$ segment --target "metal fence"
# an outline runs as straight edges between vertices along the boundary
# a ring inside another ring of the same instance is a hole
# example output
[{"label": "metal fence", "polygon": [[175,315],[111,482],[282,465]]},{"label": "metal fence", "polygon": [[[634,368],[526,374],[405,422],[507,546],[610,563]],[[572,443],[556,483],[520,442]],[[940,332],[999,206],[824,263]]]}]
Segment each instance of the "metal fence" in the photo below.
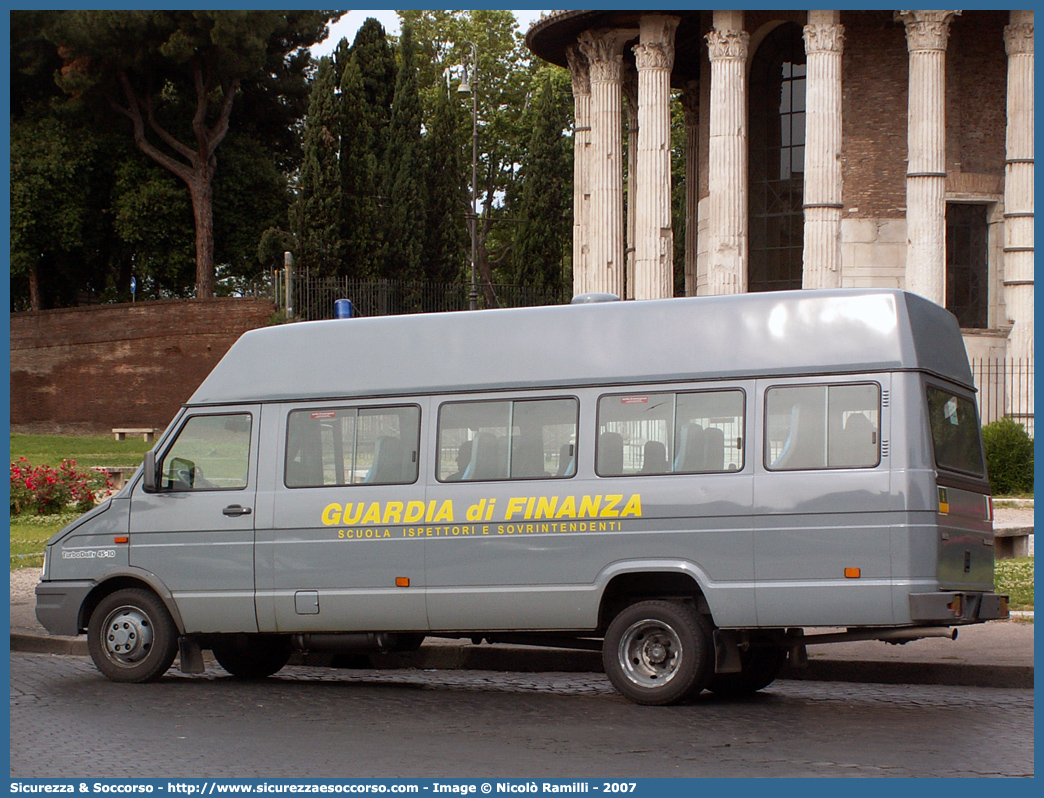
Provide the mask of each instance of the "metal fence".
[{"label": "metal fence", "polygon": [[977,388],[981,423],[984,425],[1007,416],[1024,425],[1029,435],[1034,437],[1034,414],[1033,359],[990,359],[973,359],[971,363],[974,381]]},{"label": "metal fence", "polygon": [[[361,316],[381,316],[414,313],[468,310],[469,306],[470,285],[463,283],[446,283],[387,280],[366,281],[343,278],[321,278],[305,275],[295,277],[293,300],[294,318],[301,320],[317,320],[334,318],[334,304],[336,299],[348,299],[352,302],[354,314]],[[518,285],[481,283],[478,287],[478,308],[519,307],[568,303],[571,294],[566,290],[550,290]]]}]

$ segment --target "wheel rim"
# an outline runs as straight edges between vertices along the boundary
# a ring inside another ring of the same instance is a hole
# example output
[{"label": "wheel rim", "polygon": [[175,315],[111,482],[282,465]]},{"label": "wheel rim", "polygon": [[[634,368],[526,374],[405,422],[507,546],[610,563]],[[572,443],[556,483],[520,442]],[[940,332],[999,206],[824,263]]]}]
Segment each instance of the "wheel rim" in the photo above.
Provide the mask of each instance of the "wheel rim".
[{"label": "wheel rim", "polygon": [[144,660],[152,649],[154,637],[152,620],[139,608],[128,605],[116,609],[107,616],[103,625],[103,640],[106,657],[115,664],[122,667],[131,667]]},{"label": "wheel rim", "polygon": [[645,619],[632,624],[621,637],[618,653],[623,672],[632,683],[645,688],[662,687],[673,679],[681,667],[683,656],[681,640],[674,629],[660,621]]}]

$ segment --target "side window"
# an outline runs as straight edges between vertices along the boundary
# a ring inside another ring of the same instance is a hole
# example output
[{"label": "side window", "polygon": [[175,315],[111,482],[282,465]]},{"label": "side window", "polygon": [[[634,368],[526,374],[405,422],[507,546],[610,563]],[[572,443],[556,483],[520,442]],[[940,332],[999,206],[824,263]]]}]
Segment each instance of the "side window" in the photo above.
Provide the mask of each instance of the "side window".
[{"label": "side window", "polygon": [[287,487],[341,486],[359,484],[405,484],[415,482],[418,474],[419,432],[420,410],[415,406],[294,410],[288,416],[285,479]]},{"label": "side window", "polygon": [[158,469],[161,476],[161,490],[170,491],[230,490],[245,488],[248,483],[251,424],[251,414],[226,414],[228,415],[194,416],[189,418],[179,432],[173,444],[166,452]]},{"label": "side window", "polygon": [[596,444],[596,472],[601,476],[625,476],[642,474],[707,473],[743,470],[744,393],[738,389],[717,391],[667,392],[600,396],[598,409],[599,435]]},{"label": "side window", "polygon": [[579,406],[576,398],[446,403],[440,409],[438,437],[438,456],[437,477],[440,482],[526,479],[567,478],[575,475],[575,453]]},{"label": "side window", "polygon": [[771,388],[766,391],[765,464],[771,470],[791,470],[875,467],[880,461],[880,388],[876,383],[834,385],[790,386]]}]

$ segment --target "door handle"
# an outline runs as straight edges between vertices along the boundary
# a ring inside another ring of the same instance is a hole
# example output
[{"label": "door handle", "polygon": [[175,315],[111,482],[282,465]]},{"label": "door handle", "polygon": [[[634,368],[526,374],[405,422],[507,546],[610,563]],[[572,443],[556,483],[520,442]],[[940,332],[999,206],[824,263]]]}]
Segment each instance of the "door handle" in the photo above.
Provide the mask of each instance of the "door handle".
[{"label": "door handle", "polygon": [[232,504],[223,509],[223,514],[230,517],[238,517],[251,514],[252,510],[248,507],[243,507],[237,504]]}]

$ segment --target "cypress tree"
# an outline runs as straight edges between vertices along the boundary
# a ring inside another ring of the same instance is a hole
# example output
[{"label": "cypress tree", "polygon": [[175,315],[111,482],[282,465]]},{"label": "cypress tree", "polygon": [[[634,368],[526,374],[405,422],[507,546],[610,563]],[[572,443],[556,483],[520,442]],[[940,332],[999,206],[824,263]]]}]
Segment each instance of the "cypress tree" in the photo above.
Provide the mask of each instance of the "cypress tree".
[{"label": "cypress tree", "polygon": [[375,147],[376,134],[367,106],[358,54],[354,53],[349,59],[341,77],[342,130],[340,156],[342,211],[341,237],[344,243],[345,262],[342,272],[358,279],[373,279],[378,276],[381,245],[378,156]]},{"label": "cypress tree", "polygon": [[304,128],[303,143],[304,150],[297,201],[295,205],[292,222],[300,248],[299,267],[321,276],[337,274],[342,258],[341,230],[341,176],[339,164],[340,135],[342,126],[340,109],[335,90],[336,78],[331,60],[325,56],[320,61],[316,77],[312,87],[309,109]]},{"label": "cypress tree", "polygon": [[536,79],[537,88],[532,107],[532,128],[520,174],[521,188],[518,214],[522,220],[512,255],[513,279],[518,283],[558,292],[564,284],[563,259],[571,234],[572,160],[569,142],[562,132],[568,127],[568,107],[562,87],[555,84],[549,71],[545,70]]},{"label": "cypress tree", "polygon": [[384,207],[385,227],[385,261],[382,265],[382,276],[403,280],[418,280],[423,278],[423,251],[426,223],[422,177],[426,168],[421,138],[421,112],[411,27],[404,25],[400,42],[401,63],[396,79],[388,137],[387,172],[384,193],[388,200]]},{"label": "cypress tree", "polygon": [[455,117],[456,104],[451,101],[443,89],[438,94],[430,127],[425,138],[428,164],[427,235],[424,266],[426,279],[439,282],[454,282],[463,276],[469,242],[466,224],[468,193],[462,183],[461,153],[455,138],[457,125]]}]

